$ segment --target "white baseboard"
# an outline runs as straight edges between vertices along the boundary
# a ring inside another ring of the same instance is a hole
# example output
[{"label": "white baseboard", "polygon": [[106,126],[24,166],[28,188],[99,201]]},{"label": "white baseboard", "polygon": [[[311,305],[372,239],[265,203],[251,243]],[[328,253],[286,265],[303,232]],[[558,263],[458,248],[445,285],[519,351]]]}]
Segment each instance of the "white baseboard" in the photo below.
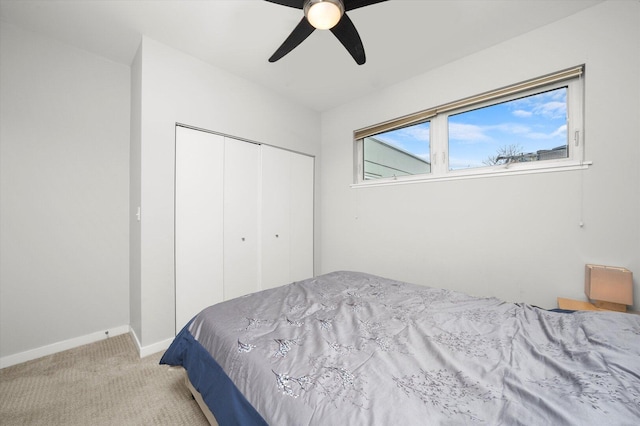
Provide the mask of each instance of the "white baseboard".
[{"label": "white baseboard", "polygon": [[125,325],[108,329],[109,330],[92,333],[30,350],[0,358],[0,369],[8,367],[35,359],[78,347],[87,344],[93,343],[107,338],[129,333],[133,338],[141,358],[167,349],[173,340],[172,338],[143,347],[134,331],[129,325]]},{"label": "white baseboard", "polygon": [[167,339],[163,341],[157,342],[151,345],[146,346],[142,346],[138,337],[132,327],[130,333],[138,349],[139,354],[140,358],[148,356],[167,349],[174,339],[173,338]]},{"label": "white baseboard", "polygon": [[5,368],[45,356],[50,355],[87,344],[93,343],[104,339],[128,333],[131,329],[128,325],[111,328],[105,331],[101,331],[55,343],[12,355],[6,356],[0,358],[0,368]]}]

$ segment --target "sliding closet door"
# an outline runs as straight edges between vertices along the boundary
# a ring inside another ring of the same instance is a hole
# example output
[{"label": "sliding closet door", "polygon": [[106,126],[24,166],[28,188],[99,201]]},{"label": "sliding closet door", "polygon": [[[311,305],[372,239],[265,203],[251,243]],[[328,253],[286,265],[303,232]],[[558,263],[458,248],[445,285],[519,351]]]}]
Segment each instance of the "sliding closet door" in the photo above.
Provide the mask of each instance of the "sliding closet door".
[{"label": "sliding closet door", "polygon": [[175,225],[176,320],[176,333],[198,312],[208,306],[223,300],[223,184],[224,137],[181,127],[176,127]]},{"label": "sliding closet door", "polygon": [[313,204],[314,182],[314,159],[307,156],[262,145],[262,288],[266,289],[313,277]]},{"label": "sliding closet door", "polygon": [[314,158],[268,146],[256,144],[201,131],[176,127],[175,235],[176,303],[176,333],[195,315],[207,306],[257,291],[286,284],[313,276],[313,214]]},{"label": "sliding closet door", "polygon": [[244,295],[259,290],[259,213],[260,145],[231,139],[225,137],[224,196],[224,299],[226,300]]},{"label": "sliding closet door", "polygon": [[288,151],[262,145],[262,242],[261,259],[262,269],[261,273],[263,289],[273,288],[290,282],[289,262],[290,250],[289,242],[290,238],[289,226],[290,222],[290,198],[289,194],[290,178],[290,155]]},{"label": "sliding closet door", "polygon": [[290,235],[290,281],[297,281],[312,277],[313,273],[314,255],[313,249],[314,229],[314,158],[305,155],[290,153],[290,160]]}]

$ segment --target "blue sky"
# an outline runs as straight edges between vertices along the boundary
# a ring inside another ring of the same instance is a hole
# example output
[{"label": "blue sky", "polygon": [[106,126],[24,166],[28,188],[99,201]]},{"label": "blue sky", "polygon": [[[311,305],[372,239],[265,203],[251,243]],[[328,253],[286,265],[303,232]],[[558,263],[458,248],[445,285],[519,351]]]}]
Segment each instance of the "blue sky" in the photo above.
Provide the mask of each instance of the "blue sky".
[{"label": "blue sky", "polygon": [[[534,152],[541,149],[548,149],[567,144],[566,112],[566,88],[560,88],[551,91],[455,115],[449,117],[449,168],[456,169],[485,166],[483,162],[490,156],[494,156],[499,148],[511,145],[518,145],[523,153]],[[377,138],[429,161],[429,122],[377,135]]]}]

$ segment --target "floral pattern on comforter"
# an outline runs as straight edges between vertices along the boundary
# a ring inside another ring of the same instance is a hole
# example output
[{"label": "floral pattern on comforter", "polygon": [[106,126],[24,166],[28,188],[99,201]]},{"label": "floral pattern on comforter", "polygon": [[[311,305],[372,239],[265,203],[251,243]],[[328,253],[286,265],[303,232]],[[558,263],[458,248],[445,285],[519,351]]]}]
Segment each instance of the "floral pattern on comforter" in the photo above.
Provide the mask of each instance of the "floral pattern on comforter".
[{"label": "floral pattern on comforter", "polygon": [[640,420],[640,315],[600,312],[554,313],[523,304],[506,303],[494,298],[477,298],[453,291],[415,285],[361,273],[336,272],[217,304],[204,310],[191,323],[188,330],[211,355],[256,410],[270,425],[316,425],[521,424],[632,425]]}]

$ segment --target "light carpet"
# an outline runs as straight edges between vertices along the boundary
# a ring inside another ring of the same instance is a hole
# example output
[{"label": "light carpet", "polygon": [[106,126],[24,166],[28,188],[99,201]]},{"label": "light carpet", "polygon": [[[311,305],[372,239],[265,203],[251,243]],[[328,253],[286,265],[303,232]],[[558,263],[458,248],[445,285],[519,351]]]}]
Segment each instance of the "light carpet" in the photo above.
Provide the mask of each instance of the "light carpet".
[{"label": "light carpet", "polygon": [[207,421],[189,392],[184,382],[186,374],[184,369],[158,365],[162,352],[140,359],[135,346],[129,335],[125,334],[0,370],[0,424],[5,425],[179,425],[208,425]]}]

